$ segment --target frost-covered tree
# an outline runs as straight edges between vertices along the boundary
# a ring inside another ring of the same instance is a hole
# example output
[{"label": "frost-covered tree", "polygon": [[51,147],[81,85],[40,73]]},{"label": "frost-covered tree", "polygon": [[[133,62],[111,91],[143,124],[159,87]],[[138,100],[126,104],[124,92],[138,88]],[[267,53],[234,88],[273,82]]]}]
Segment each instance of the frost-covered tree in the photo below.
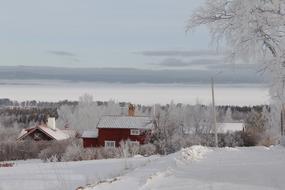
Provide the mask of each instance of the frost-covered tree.
[{"label": "frost-covered tree", "polygon": [[[285,99],[284,89],[285,83],[285,0],[207,0],[205,4],[194,12],[189,21],[188,28],[190,30],[201,25],[205,25],[209,28],[213,41],[224,47],[226,52],[229,52],[229,57],[233,60],[241,59],[244,61],[254,63],[262,63],[262,69],[266,72],[270,73],[271,77],[270,93],[274,104],[279,107],[284,103]],[[279,119],[280,121],[280,113],[278,113]]]},{"label": "frost-covered tree", "polygon": [[153,118],[155,126],[151,139],[151,142],[156,145],[158,152],[162,154],[166,154],[174,152],[179,150],[183,147],[188,146],[195,144],[199,144],[203,141],[204,142],[211,141],[212,119],[211,111],[210,107],[202,105],[198,103],[194,106],[186,105],[177,105],[172,103],[167,106],[163,107],[156,105],[155,108],[155,113]]},{"label": "frost-covered tree", "polygon": [[233,122],[232,116],[232,112],[231,107],[228,107],[225,114],[224,121],[225,122]]},{"label": "frost-covered tree", "polygon": [[183,121],[184,126],[184,130],[188,131],[186,132],[197,136],[201,136],[203,134],[208,134],[211,132],[212,128],[213,118],[212,117],[212,112],[209,106],[206,106],[202,105],[198,102],[193,106],[187,106],[185,107],[183,112],[184,114],[184,123]]},{"label": "frost-covered tree", "polygon": [[92,95],[84,94],[83,96],[79,97],[79,104],[76,106],[62,105],[58,110],[58,114],[59,116],[57,122],[57,126],[61,127],[67,126],[71,128],[75,129],[79,132],[83,132],[85,130],[94,130],[102,115],[120,115],[121,111],[120,105],[116,102],[112,101],[107,102],[107,104],[99,105],[94,101]]},{"label": "frost-covered tree", "polygon": [[177,151],[177,149],[181,148],[181,143],[183,143],[182,138],[182,122],[181,117],[182,115],[181,108],[172,102],[171,104],[166,107],[163,108],[157,105],[155,107],[155,114],[153,119],[154,121],[154,128],[152,136],[150,141],[155,145],[156,145],[158,152],[162,154],[166,154],[171,153]]}]

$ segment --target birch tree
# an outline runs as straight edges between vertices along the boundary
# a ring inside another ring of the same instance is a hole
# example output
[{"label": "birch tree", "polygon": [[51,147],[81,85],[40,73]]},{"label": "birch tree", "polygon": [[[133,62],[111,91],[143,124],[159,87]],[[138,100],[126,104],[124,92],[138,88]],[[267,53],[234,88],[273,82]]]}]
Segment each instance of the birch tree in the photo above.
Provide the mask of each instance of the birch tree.
[{"label": "birch tree", "polygon": [[[285,82],[285,0],[206,0],[205,4],[195,11],[189,20],[187,27],[189,31],[201,25],[206,25],[209,29],[212,39],[217,45],[221,45],[228,54],[229,58],[232,60],[241,60],[252,63],[260,63],[262,71],[270,73],[271,78],[270,93],[273,104],[280,108],[284,102],[285,98],[284,90]],[[274,127],[280,128],[278,124]]]}]

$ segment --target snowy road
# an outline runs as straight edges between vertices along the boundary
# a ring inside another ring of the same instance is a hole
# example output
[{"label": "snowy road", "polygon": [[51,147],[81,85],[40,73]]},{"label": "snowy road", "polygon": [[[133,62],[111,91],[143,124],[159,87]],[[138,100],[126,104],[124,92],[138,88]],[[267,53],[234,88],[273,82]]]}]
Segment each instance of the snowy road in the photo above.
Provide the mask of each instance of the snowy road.
[{"label": "snowy road", "polygon": [[101,190],[122,190],[126,188],[131,189],[149,190],[153,189],[170,190],[186,190],[190,189],[195,190],[254,190],[281,190],[285,189],[285,182],[284,178],[285,168],[285,148],[281,147],[266,148],[264,147],[254,147],[252,148],[239,148],[235,149],[229,148],[217,149],[206,153],[205,158],[197,161],[186,161],[180,159],[180,153],[168,156],[155,161],[146,166],[137,169],[123,176],[116,178],[116,181],[99,184],[92,188],[87,188],[94,190],[100,189]]}]

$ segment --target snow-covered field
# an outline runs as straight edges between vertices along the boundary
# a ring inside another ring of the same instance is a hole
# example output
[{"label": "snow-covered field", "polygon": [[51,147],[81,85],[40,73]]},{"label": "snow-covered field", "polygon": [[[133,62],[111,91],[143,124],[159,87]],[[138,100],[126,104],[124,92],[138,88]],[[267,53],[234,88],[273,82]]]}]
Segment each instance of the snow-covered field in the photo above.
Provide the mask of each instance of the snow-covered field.
[{"label": "snow-covered field", "polygon": [[8,168],[0,168],[0,190],[75,190],[77,187],[91,183],[96,183],[101,180],[118,176],[130,171],[135,167],[142,166],[158,158],[158,156],[153,156],[148,158],[143,157],[131,158],[126,160],[124,159],[113,159],[90,161],[67,162],[55,163],[43,163],[39,160],[17,161],[14,167]]},{"label": "snow-covered field", "polygon": [[274,147],[269,149],[264,147],[244,148],[231,148],[215,149],[212,151],[202,148],[197,147],[186,151],[189,155],[185,157],[185,153],[181,152],[162,158],[151,163],[144,167],[139,168],[123,176],[117,178],[116,182],[110,183],[103,183],[91,188],[86,188],[89,190],[122,190],[126,187],[130,189],[151,190],[149,189],[174,190],[186,190],[190,189],[197,190],[271,190],[277,190],[285,189],[284,170],[285,172],[285,149],[281,147]]},{"label": "snow-covered field", "polygon": [[116,159],[92,161],[57,163],[22,162],[18,163],[12,168],[0,168],[0,189],[4,190],[29,189],[27,190],[58,189],[74,189],[85,184],[91,184],[85,186],[84,190],[107,190],[112,189],[116,190],[135,189],[146,190],[153,189],[186,190],[190,189],[197,190],[238,190],[242,189],[247,190],[280,190],[285,189],[285,182],[284,178],[285,166],[285,148],[280,146],[273,147],[225,148],[212,149],[199,146],[194,146],[170,155],[161,157],[155,156],[147,158],[138,157],[130,159]]},{"label": "snow-covered field", "polygon": [[[195,104],[198,99],[202,104],[207,104],[211,102],[211,92],[210,85],[206,84],[134,84],[90,83],[74,83],[58,81],[0,81],[0,98],[9,98],[13,100],[18,100],[22,101],[29,100],[45,101],[72,100],[78,100],[78,97],[85,93],[92,94],[95,100],[106,101],[111,100],[131,102],[139,104],[151,105],[156,103],[165,104],[169,103],[173,100],[177,103],[182,103]],[[264,104],[268,103],[269,98],[268,94],[268,90],[265,86],[259,85],[255,85],[235,84],[231,85],[216,85],[216,101],[218,105],[251,105]]]}]

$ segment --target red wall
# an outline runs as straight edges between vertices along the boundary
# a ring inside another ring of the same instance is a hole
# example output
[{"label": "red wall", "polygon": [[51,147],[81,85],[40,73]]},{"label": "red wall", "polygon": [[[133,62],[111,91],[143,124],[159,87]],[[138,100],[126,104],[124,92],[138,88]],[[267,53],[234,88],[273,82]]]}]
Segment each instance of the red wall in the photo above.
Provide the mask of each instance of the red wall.
[{"label": "red wall", "polygon": [[98,144],[98,142],[96,138],[83,138],[83,147],[85,148],[96,147]]},{"label": "red wall", "polygon": [[85,148],[90,147],[100,147],[100,146],[104,147],[105,143],[105,141],[116,141],[116,145],[118,148],[120,141],[124,141],[128,140],[128,139],[132,141],[139,141],[140,144],[144,144],[147,135],[144,133],[140,135],[130,135],[130,129],[117,129],[105,128],[103,129],[99,129],[98,137],[97,139],[93,138],[94,139],[88,138],[83,138],[83,144]]}]

